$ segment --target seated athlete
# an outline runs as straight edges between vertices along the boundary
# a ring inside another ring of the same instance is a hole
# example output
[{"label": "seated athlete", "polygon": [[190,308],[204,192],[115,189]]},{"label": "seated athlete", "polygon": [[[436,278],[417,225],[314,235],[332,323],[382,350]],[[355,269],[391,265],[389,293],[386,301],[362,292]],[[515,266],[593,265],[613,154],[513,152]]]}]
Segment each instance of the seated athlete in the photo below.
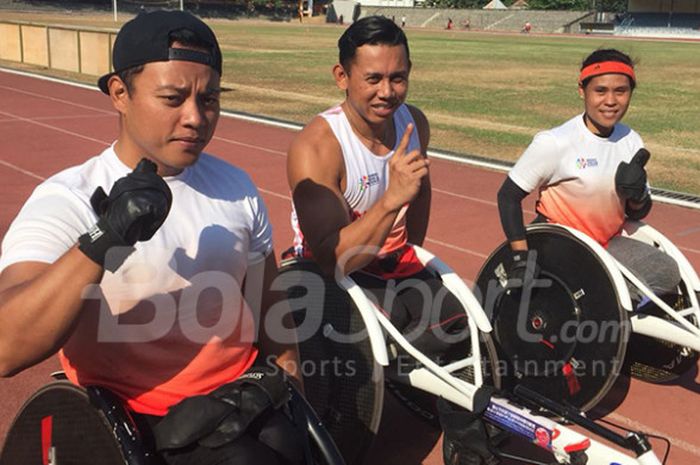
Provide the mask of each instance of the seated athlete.
[{"label": "seated athlete", "polygon": [[[608,252],[658,294],[673,293],[681,279],[674,259],[658,249],[640,241],[620,236],[625,219],[640,220],[650,212],[652,205],[645,168],[649,155],[637,133],[620,122],[628,110],[636,83],[633,61],[625,54],[613,48],[593,51],[582,63],[579,79],[579,92],[584,104],[584,112],[555,128],[538,133],[509,173],[498,194],[498,203],[502,225],[512,250],[512,267],[508,277],[522,282],[531,278],[534,274],[525,272],[528,262],[536,264],[536,257],[528,251],[521,202],[531,192],[538,191],[536,221],[545,221],[569,226],[585,233],[605,247]],[[643,298],[636,289],[631,289],[633,298],[638,302]]]},{"label": "seated athlete", "polygon": [[[119,134],[115,143],[84,163],[58,173],[39,185],[20,211],[3,240],[0,267],[0,374],[9,377],[57,353],[67,378],[77,385],[106,387],[124,401],[149,442],[170,409],[191,398],[204,396],[241,378],[257,360],[275,356],[279,365],[296,371],[297,344],[278,339],[263,326],[257,339],[255,320],[264,321],[267,310],[283,296],[269,288],[277,273],[267,210],[255,186],[243,171],[202,151],[212,138],[218,121],[222,57],[215,35],[205,23],[188,13],[159,11],[141,14],[123,26],[114,43],[113,58],[115,72],[101,77],[99,85],[119,114]],[[169,435],[158,432],[160,455],[167,464],[219,465],[291,463],[289,459],[249,429],[235,438],[221,431],[214,447],[203,445],[211,431],[194,431],[193,443],[171,443]],[[246,294],[256,280],[262,293],[260,309],[249,307],[242,293],[245,279]],[[220,424],[238,420],[228,416]],[[260,277],[251,271],[264,269]]]},{"label": "seated athlete", "polygon": [[376,296],[380,306],[390,313],[391,321],[421,349],[432,353],[444,351],[451,344],[436,332],[441,330],[447,336],[464,331],[466,316],[461,306],[451,295],[441,307],[433,304],[441,285],[440,280],[422,268],[410,244],[423,244],[429,219],[431,194],[428,160],[426,154],[430,133],[427,119],[420,110],[405,103],[411,66],[407,41],[403,31],[390,20],[379,17],[368,17],[352,24],[339,39],[339,63],[333,67],[335,82],[347,94],[344,101],[315,117],[294,140],[289,150],[288,178],[293,197],[292,221],[295,232],[295,255],[313,258],[325,274],[352,275],[358,284]]},{"label": "seated athlete", "polygon": [[[379,16],[370,16],[353,23],[339,38],[339,63],[332,68],[336,84],[345,94],[344,101],[315,117],[295,138],[289,150],[288,163],[288,179],[293,198],[292,224],[295,234],[293,253],[299,257],[312,258],[326,275],[350,275],[389,316],[392,323],[405,334],[408,340],[426,355],[436,358],[466,355],[468,332],[466,314],[458,300],[443,287],[439,278],[427,271],[417,259],[411,244],[422,245],[428,225],[431,197],[429,162],[426,155],[430,134],[428,120],[419,109],[406,103],[411,65],[408,42],[402,30],[390,20]],[[448,460],[452,460],[455,453],[447,451]]]}]

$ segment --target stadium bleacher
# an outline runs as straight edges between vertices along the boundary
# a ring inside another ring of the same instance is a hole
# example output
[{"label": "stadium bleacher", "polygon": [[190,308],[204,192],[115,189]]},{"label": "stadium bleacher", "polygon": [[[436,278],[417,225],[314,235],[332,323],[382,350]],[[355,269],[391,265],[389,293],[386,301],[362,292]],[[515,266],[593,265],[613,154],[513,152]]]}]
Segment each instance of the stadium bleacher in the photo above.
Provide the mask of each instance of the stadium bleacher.
[{"label": "stadium bleacher", "polygon": [[661,13],[636,12],[629,13],[616,25],[615,32],[616,35],[627,35],[657,37],[700,38],[700,14],[690,13]]},{"label": "stadium bleacher", "polygon": [[469,20],[470,30],[504,31],[519,32],[527,21],[532,24],[532,32],[549,33],[570,32],[566,29],[577,23],[591,17],[595,13],[586,11],[520,10],[482,10],[421,8],[379,7],[361,6],[361,16],[382,15],[398,19],[406,16],[406,23],[408,27],[419,27],[442,28],[446,26],[448,19],[452,19],[455,29],[461,29],[465,21]]}]

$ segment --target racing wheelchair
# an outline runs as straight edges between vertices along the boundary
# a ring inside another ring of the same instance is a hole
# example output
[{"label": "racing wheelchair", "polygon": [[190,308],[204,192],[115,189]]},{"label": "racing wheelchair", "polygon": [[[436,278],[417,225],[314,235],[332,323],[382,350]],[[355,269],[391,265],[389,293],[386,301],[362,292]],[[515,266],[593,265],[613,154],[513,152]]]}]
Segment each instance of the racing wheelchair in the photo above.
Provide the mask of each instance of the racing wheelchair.
[{"label": "racing wheelchair", "polygon": [[[0,465],[40,464],[45,465],[160,465],[164,464],[140,431],[138,424],[125,408],[120,399],[108,390],[97,386],[80,387],[68,381],[62,373],[56,373],[54,381],[42,387],[26,401],[10,427],[4,446],[0,454]],[[291,384],[287,383],[290,398],[282,410],[289,416],[293,426],[301,430],[301,438],[305,438],[304,461],[307,465],[344,465],[344,461],[332,439],[308,403]]]},{"label": "racing wheelchair", "polygon": [[[625,234],[661,248],[677,261],[683,278],[672,304],[655,295],[628,270],[614,260],[600,245],[578,231],[558,225],[540,224],[528,226],[528,244],[545,258],[540,276],[547,286],[532,289],[527,298],[508,288],[504,262],[508,244],[501,245],[488,259],[478,275],[474,294],[444,262],[420,247],[415,247],[416,254],[425,267],[440,277],[446,288],[459,299],[468,316],[470,352],[465,357],[440,364],[415,348],[349,276],[332,283],[315,276],[305,263],[297,261],[282,267],[291,299],[304,298],[306,302],[326,302],[296,313],[298,325],[319,328],[310,338],[300,335],[302,359],[326,360],[340,353],[340,360],[356,360],[361,368],[358,376],[304,376],[309,399],[330,429],[348,463],[359,463],[381,416],[383,385],[400,382],[478,414],[499,429],[516,435],[550,452],[557,464],[607,463],[652,465],[661,463],[644,433],[631,431],[624,436],[591,420],[584,412],[592,410],[608,393],[622,369],[630,343],[636,336],[650,338],[669,349],[673,363],[662,364],[651,380],[668,379],[695,365],[700,347],[699,310],[696,292],[700,291],[700,282],[692,267],[673,244],[647,224],[629,223]],[[652,304],[647,311],[634,309],[626,280],[647,295]],[[391,367],[400,353],[416,361],[404,376],[393,377]],[[645,376],[646,359],[637,362],[639,375]],[[520,325],[529,338],[523,339],[517,330]]]}]

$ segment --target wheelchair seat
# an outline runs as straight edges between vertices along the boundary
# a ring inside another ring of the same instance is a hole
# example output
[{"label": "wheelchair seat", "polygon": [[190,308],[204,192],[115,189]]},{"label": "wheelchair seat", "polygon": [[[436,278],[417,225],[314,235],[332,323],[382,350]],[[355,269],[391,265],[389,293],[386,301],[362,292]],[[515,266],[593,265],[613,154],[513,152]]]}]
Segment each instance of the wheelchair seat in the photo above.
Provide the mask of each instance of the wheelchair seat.
[{"label": "wheelchair seat", "polygon": [[490,255],[477,276],[476,285],[484,299],[482,304],[494,327],[493,336],[500,359],[505,362],[501,372],[503,388],[510,391],[519,383],[555,401],[565,401],[587,412],[604,398],[615,382],[621,370],[626,351],[630,328],[626,309],[621,305],[620,288],[601,257],[590,250],[589,246],[562,228],[539,225],[527,229],[528,248],[537,251],[537,262],[541,269],[539,277],[529,296],[526,290],[518,291],[506,288],[508,262],[510,255],[509,243],[503,243]]}]

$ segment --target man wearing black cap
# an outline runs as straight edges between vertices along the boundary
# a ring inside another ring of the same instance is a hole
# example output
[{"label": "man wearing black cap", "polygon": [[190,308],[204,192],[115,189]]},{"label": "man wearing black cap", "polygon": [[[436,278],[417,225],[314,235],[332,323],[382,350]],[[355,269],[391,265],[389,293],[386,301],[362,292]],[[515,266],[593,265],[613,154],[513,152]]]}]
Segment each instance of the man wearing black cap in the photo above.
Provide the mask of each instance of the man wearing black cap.
[{"label": "man wearing black cap", "polygon": [[[11,226],[3,242],[0,263],[0,375],[11,376],[58,352],[66,376],[76,384],[106,386],[123,399],[127,407],[151,424],[185,398],[207,393],[238,378],[260,357],[277,356],[277,363],[296,372],[297,351],[292,334],[268,334],[263,324],[258,340],[254,328],[277,298],[268,290],[276,273],[270,224],[265,206],[250,178],[239,169],[202,152],[212,137],[218,120],[222,57],[217,41],[209,27],[189,13],[160,11],[140,15],[124,25],[115,42],[113,54],[114,72],[100,78],[99,85],[120,115],[119,139],[101,154],[51,177],[36,189]],[[241,439],[215,450],[194,446],[185,451],[169,451],[167,463],[277,463],[275,453],[253,440]],[[244,279],[246,297],[260,299],[260,316],[242,298]]]}]

